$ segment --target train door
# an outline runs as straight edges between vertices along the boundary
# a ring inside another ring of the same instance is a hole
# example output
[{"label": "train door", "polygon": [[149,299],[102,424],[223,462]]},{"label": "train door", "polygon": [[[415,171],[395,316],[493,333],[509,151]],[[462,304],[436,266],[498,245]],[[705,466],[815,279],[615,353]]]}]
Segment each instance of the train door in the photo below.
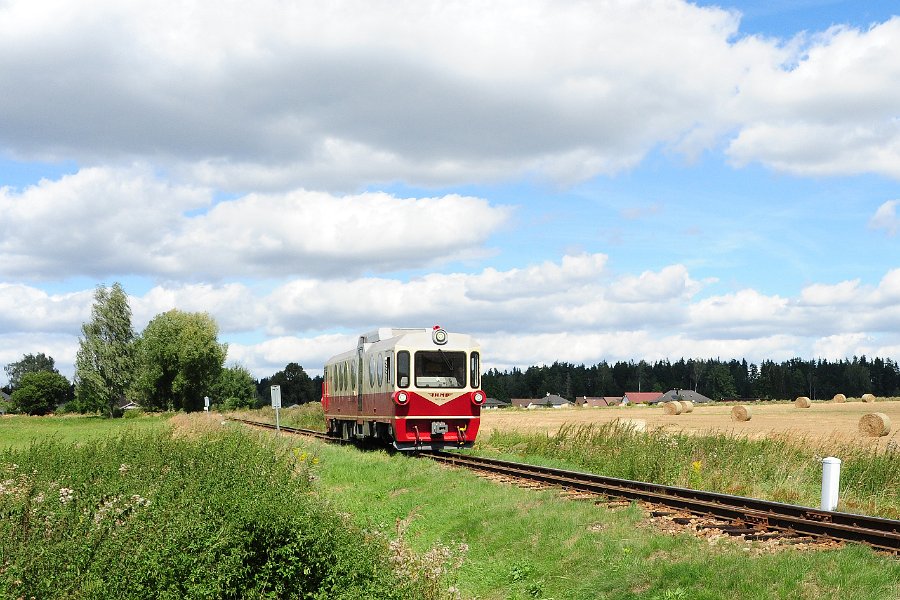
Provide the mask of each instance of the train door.
[{"label": "train door", "polygon": [[355,383],[357,391],[358,414],[361,415],[363,408],[363,381],[364,359],[364,337],[360,337],[358,342],[357,355],[357,366],[355,376]]}]

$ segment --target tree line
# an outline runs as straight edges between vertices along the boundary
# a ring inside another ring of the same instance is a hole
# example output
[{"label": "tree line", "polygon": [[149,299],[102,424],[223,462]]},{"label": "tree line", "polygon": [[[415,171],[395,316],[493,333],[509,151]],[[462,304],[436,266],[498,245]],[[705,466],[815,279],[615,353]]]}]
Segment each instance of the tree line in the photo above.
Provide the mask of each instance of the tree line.
[{"label": "tree line", "polygon": [[322,378],[310,378],[299,364],[293,363],[269,378],[257,382],[246,367],[237,364],[226,366],[227,345],[218,341],[218,324],[206,313],[172,310],[156,315],[139,335],[133,328],[131,310],[121,284],[115,283],[109,288],[100,285],[95,292],[90,321],[83,324],[76,357],[74,380],[70,383],[56,368],[54,359],[42,353],[29,354],[5,367],[9,382],[6,389],[11,392],[8,409],[29,414],[46,414],[64,406],[67,412],[94,413],[117,416],[122,406],[132,400],[145,410],[172,410],[195,411],[204,409],[206,397],[212,406],[228,410],[262,405],[269,402],[268,385],[281,384],[283,405],[317,400]]},{"label": "tree line", "polygon": [[608,363],[604,361],[592,366],[557,362],[550,365],[500,371],[492,369],[483,374],[482,386],[488,396],[507,401],[513,398],[539,398],[553,393],[569,399],[585,396],[621,396],[628,392],[665,392],[672,389],[687,389],[696,391],[714,400],[743,398],[774,399],[788,399],[803,396],[814,398],[831,398],[839,392],[854,398],[869,393],[886,397],[900,396],[900,369],[894,360],[861,356],[834,361],[796,358],[780,362],[765,360],[758,364],[745,360],[695,359],[665,360],[649,363],[645,361]]}]

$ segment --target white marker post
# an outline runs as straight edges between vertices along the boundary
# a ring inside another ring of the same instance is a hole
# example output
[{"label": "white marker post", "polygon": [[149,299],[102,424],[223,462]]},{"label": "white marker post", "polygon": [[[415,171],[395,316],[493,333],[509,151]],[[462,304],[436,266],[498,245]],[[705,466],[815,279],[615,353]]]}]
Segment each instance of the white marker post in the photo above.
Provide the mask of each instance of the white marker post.
[{"label": "white marker post", "polygon": [[823,459],[823,469],[821,499],[821,510],[834,511],[838,503],[840,472],[841,459],[833,457],[828,457]]},{"label": "white marker post", "polygon": [[271,385],[271,400],[272,406],[275,410],[276,420],[276,435],[280,434],[280,425],[279,410],[281,407],[281,393],[279,385]]},{"label": "white marker post", "polygon": [[207,412],[209,411],[210,401],[209,397],[205,395],[204,400],[204,411]]}]

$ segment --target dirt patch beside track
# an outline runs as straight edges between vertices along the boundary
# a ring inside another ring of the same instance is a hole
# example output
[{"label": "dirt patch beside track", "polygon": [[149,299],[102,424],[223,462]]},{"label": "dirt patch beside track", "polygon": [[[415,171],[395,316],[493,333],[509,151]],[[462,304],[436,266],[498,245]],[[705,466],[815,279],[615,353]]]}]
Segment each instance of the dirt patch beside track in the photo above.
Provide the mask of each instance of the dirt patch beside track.
[{"label": "dirt patch beside track", "polygon": [[[536,409],[532,410],[514,409],[486,410],[482,412],[481,435],[489,434],[493,429],[554,432],[565,424],[603,424],[617,419],[628,420],[645,428],[692,433],[726,433],[757,438],[777,435],[819,440],[877,445],[882,448],[900,446],[900,401],[882,401],[874,403],[849,402],[840,404],[828,402],[814,402],[810,409],[798,409],[791,403],[765,403],[751,404],[752,419],[744,423],[731,420],[731,404],[696,405],[692,413],[677,415],[666,415],[660,407],[627,407]],[[858,433],[859,418],[869,412],[881,412],[888,415],[892,423],[891,432],[886,436],[874,439]]]}]

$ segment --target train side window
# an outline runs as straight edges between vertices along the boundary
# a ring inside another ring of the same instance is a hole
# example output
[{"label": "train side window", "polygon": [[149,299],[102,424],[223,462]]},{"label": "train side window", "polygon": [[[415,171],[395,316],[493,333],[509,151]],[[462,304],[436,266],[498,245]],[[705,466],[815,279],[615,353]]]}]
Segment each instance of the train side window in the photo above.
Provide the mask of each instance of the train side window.
[{"label": "train side window", "polygon": [[376,357],[373,353],[370,358],[369,365],[369,378],[370,386],[374,388],[375,384],[375,380],[376,374],[375,376],[376,364]]},{"label": "train side window", "polygon": [[393,380],[393,374],[391,362],[392,362],[392,357],[390,353],[385,356],[385,364],[384,368],[386,383],[390,385]]},{"label": "train side window", "polygon": [[351,363],[350,369],[351,379],[350,386],[351,390],[356,391],[357,387],[357,368],[356,361]]},{"label": "train side window", "polygon": [[480,385],[480,357],[478,352],[472,352],[470,356],[470,384],[472,388],[478,388]]},{"label": "train side window", "polygon": [[378,355],[378,371],[377,376],[378,386],[381,387],[383,383],[384,375],[384,357],[380,352]]},{"label": "train side window", "polygon": [[410,372],[410,353],[407,351],[401,351],[397,353],[397,377],[398,387],[405,388],[409,386]]}]

